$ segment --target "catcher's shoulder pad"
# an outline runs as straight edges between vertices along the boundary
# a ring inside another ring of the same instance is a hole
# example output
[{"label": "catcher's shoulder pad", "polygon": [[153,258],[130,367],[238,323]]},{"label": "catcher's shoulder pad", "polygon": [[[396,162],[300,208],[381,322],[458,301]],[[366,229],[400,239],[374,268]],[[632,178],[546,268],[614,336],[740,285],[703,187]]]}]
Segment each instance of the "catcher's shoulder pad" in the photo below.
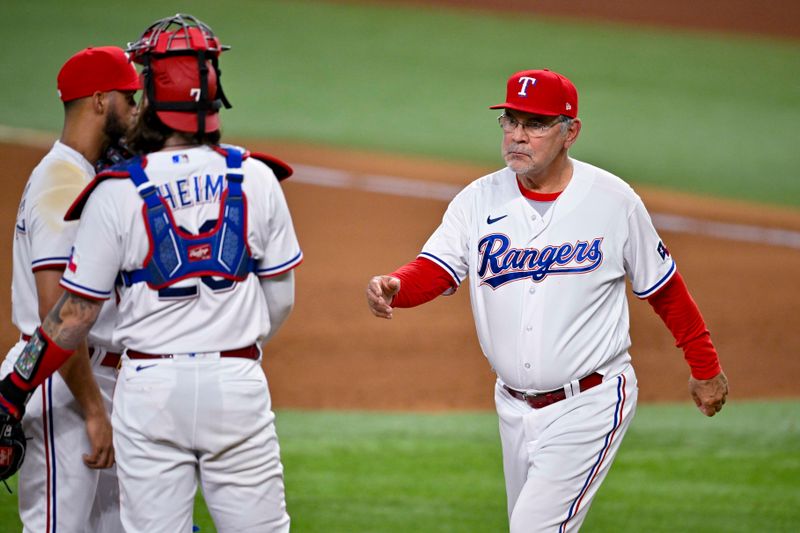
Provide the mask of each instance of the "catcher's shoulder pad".
[{"label": "catcher's shoulder pad", "polygon": [[274,173],[279,181],[281,181],[289,177],[293,174],[293,169],[290,165],[276,157],[271,155],[259,152],[250,152],[249,155],[254,158],[266,164]]},{"label": "catcher's shoulder pad", "polygon": [[[108,179],[114,179],[129,178],[129,173],[127,169],[131,159],[117,163],[97,174],[94,178],[78,195],[66,212],[63,220],[70,221],[78,220],[89,197],[99,184]],[[146,166],[146,159],[142,157],[142,165]]]},{"label": "catcher's shoulder pad", "polygon": [[260,161],[267,165],[273,172],[279,181],[281,181],[289,177],[293,174],[293,169],[289,164],[274,156],[265,153],[250,151],[242,147],[228,144],[221,144],[212,148],[223,156],[227,156],[227,150],[233,148],[243,152],[243,159],[252,158]]}]

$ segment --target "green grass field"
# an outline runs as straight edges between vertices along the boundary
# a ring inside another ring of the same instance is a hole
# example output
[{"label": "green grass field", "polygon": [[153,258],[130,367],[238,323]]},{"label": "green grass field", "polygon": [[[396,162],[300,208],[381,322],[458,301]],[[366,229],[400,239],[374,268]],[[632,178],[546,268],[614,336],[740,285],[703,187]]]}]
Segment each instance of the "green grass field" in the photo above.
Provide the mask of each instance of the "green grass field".
[{"label": "green grass field", "polygon": [[207,21],[233,50],[223,56],[224,85],[236,108],[224,113],[225,130],[231,134],[307,141],[499,165],[499,131],[487,106],[502,101],[507,75],[524,68],[547,67],[569,74],[579,88],[584,130],[573,154],[613,171],[630,181],[712,195],[800,206],[800,153],[797,149],[796,123],[800,122],[800,43],[795,42],[584,23],[512,15],[320,2],[235,0],[221,4],[211,0],[177,1],[168,6],[155,0],[127,3],[87,0],[79,3],[39,0],[32,2],[4,2],[0,30],[11,46],[0,48],[0,69],[11,83],[3,83],[0,124],[56,131],[62,122],[53,79],[59,67],[71,53],[89,44],[120,44],[135,39],[150,21],[184,9]]},{"label": "green grass field", "polygon": [[[285,469],[288,508],[293,520],[293,531],[326,533],[493,532],[507,530],[497,419],[494,413],[419,414],[279,411],[277,424]],[[639,410],[613,467],[592,508],[583,530],[589,532],[794,532],[800,524],[800,401],[776,402],[730,402],[719,416],[707,420],[690,405],[642,405]],[[13,495],[0,495],[0,533],[20,531]],[[203,533],[215,531],[199,497],[195,520]]]}]

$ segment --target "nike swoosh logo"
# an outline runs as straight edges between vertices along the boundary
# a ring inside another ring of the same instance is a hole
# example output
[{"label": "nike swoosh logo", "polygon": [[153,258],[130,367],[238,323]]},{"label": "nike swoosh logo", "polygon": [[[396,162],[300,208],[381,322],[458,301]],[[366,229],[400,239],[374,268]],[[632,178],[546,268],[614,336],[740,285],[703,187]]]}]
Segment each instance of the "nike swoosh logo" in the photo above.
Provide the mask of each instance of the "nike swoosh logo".
[{"label": "nike swoosh logo", "polygon": [[492,224],[507,217],[509,215],[504,215],[496,218],[492,218],[490,214],[487,218],[486,222],[491,225]]},{"label": "nike swoosh logo", "polygon": [[157,366],[157,363],[153,363],[155,364],[143,365],[139,365],[134,369],[138,372],[142,370],[156,366]]}]

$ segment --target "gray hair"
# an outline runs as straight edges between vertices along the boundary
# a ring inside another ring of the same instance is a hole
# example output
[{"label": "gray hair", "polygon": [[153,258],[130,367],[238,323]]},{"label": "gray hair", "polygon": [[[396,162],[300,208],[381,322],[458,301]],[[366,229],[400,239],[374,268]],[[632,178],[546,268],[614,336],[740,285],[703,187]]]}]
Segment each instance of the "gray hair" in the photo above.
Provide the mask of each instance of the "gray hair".
[{"label": "gray hair", "polygon": [[562,135],[567,133],[567,132],[571,126],[574,120],[574,119],[565,115],[561,115],[561,122],[560,126]]}]

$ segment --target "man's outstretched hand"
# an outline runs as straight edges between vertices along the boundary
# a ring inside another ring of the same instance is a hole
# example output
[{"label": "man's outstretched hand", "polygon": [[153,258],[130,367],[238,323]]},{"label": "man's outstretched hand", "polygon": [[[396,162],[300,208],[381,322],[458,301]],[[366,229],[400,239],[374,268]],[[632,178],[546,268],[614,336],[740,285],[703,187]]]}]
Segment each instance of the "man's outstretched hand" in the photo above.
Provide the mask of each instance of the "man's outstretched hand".
[{"label": "man's outstretched hand", "polygon": [[377,317],[388,319],[392,318],[393,309],[391,306],[394,296],[400,291],[400,279],[386,275],[372,277],[368,285],[366,291],[367,302],[372,313]]}]

